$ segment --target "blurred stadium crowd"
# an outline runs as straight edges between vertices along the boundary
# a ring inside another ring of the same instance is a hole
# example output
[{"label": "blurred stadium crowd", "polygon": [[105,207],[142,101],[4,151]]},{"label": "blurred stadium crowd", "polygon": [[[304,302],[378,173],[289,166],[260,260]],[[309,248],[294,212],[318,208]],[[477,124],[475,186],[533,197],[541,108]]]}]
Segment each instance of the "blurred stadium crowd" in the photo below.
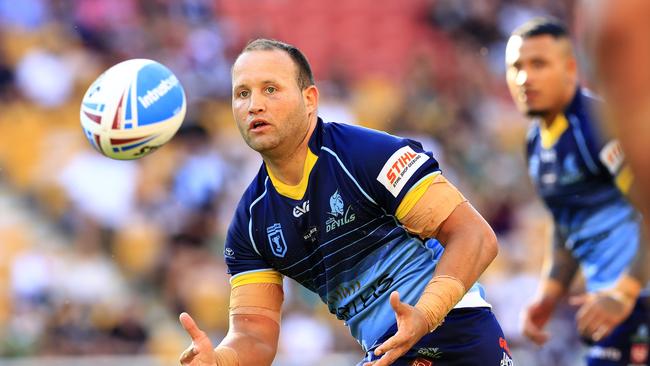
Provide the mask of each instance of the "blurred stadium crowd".
[{"label": "blurred stadium crowd", "polygon": [[[554,339],[541,350],[521,339],[517,325],[519,310],[533,294],[549,234],[549,220],[532,191],[526,173],[523,149],[527,123],[515,110],[505,87],[503,55],[506,38],[515,26],[535,15],[549,14],[571,22],[574,2],[534,0],[77,0],[0,0],[0,360],[47,356],[147,355],[171,365],[189,341],[178,324],[177,314],[188,310],[217,342],[227,329],[228,278],[222,256],[224,234],[237,201],[259,166],[259,157],[242,143],[230,112],[230,64],[247,40],[260,36],[281,39],[302,48],[312,63],[322,97],[320,113],[326,120],[355,123],[418,139],[437,156],[446,175],[454,181],[497,231],[501,246],[500,254],[482,280],[519,365],[573,365],[577,344],[570,307],[550,326],[558,330]],[[188,99],[188,116],[179,134],[166,146],[145,159],[130,162],[112,161],[91,150],[79,126],[79,105],[85,89],[106,68],[128,58],[151,58],[166,64],[182,80]],[[362,352],[342,324],[334,319],[316,297],[292,283],[287,282],[279,365],[326,364],[319,360],[337,354],[345,355],[332,364],[354,364]]]}]

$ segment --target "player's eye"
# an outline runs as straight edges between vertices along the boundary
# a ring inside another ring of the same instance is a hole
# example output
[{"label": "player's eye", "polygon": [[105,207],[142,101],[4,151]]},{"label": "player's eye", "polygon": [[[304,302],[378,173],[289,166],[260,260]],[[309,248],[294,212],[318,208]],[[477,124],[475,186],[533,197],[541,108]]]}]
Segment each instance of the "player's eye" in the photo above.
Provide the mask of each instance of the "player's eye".
[{"label": "player's eye", "polygon": [[531,63],[531,65],[535,68],[540,68],[545,66],[546,64],[547,63],[543,60],[533,60]]},{"label": "player's eye", "polygon": [[269,94],[273,94],[277,89],[275,87],[271,86],[267,86],[265,89],[265,92]]},{"label": "player's eye", "polygon": [[238,94],[239,97],[242,98],[247,98],[250,94],[251,93],[247,90],[241,90]]}]

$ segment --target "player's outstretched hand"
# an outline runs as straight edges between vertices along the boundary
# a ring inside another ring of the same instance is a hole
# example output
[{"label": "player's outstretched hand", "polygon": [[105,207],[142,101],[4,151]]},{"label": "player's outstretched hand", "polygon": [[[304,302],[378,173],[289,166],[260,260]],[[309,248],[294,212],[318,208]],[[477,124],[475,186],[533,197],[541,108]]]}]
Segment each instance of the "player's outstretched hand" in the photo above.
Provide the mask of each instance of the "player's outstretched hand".
[{"label": "player's outstretched hand", "polygon": [[613,330],[617,326],[630,315],[634,307],[634,301],[624,301],[624,299],[614,296],[608,292],[604,291],[598,293],[581,295],[570,298],[570,305],[580,306],[576,315],[577,327],[580,334],[593,340],[598,341],[609,335]]},{"label": "player's outstretched hand", "polygon": [[181,365],[186,366],[217,366],[213,346],[208,336],[196,324],[189,314],[184,312],[180,314],[179,319],[183,327],[190,336],[192,340],[191,345],[181,354],[180,361]]},{"label": "player's outstretched hand", "polygon": [[379,360],[364,363],[364,366],[386,366],[390,365],[414,346],[428,331],[427,323],[424,315],[414,307],[406,303],[401,302],[398,291],[393,291],[390,296],[390,303],[395,313],[397,322],[397,332],[374,350],[377,357],[383,355]]},{"label": "player's outstretched hand", "polygon": [[543,300],[538,300],[533,302],[524,309],[521,322],[522,334],[536,344],[540,346],[546,343],[550,337],[549,333],[544,330],[544,327],[550,318],[554,310],[554,306]]}]

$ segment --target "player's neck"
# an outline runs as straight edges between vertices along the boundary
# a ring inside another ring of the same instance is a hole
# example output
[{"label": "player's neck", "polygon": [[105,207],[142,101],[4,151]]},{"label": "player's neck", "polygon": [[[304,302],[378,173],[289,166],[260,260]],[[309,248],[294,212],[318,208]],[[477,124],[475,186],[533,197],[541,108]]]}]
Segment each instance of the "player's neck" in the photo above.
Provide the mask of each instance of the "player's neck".
[{"label": "player's neck", "polygon": [[550,128],[552,126],[558,115],[562,114],[569,106],[572,102],[577,91],[577,87],[566,87],[563,95],[562,100],[559,106],[553,110],[549,110],[541,116],[541,120],[543,124],[546,128]]},{"label": "player's neck", "polygon": [[541,117],[541,121],[545,128],[551,128],[559,113],[560,112],[548,112]]},{"label": "player's neck", "polygon": [[273,176],[283,183],[291,186],[298,185],[302,180],[305,162],[307,157],[308,145],[309,140],[313,133],[316,125],[316,118],[314,117],[310,122],[308,131],[302,140],[296,145],[290,147],[288,151],[277,154],[272,154],[264,155],[263,159],[268,169],[272,172]]}]

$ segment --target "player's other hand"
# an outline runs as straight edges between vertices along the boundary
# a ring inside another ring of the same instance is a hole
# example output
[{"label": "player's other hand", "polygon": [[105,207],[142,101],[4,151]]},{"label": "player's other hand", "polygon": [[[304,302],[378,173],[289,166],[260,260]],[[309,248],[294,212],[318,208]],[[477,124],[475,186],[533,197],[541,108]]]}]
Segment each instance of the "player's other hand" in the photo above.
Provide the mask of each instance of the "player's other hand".
[{"label": "player's other hand", "polygon": [[376,356],[382,356],[380,359],[372,362],[367,362],[362,366],[386,366],[390,365],[414,346],[428,331],[427,323],[424,315],[414,307],[406,303],[401,302],[398,291],[393,291],[390,296],[390,304],[395,313],[397,322],[397,332],[378,347],[374,351]]},{"label": "player's other hand", "polygon": [[576,314],[577,328],[580,334],[593,340],[598,341],[609,335],[613,330],[617,326],[630,315],[634,307],[635,301],[627,301],[624,298],[615,296],[611,292],[604,291],[596,293],[580,295],[570,298],[570,305],[581,306]]},{"label": "player's other hand", "polygon": [[540,346],[546,343],[550,337],[549,333],[543,329],[550,318],[555,308],[554,304],[545,299],[540,299],[531,303],[523,310],[521,318],[521,324],[522,334],[536,344]]},{"label": "player's other hand", "polygon": [[191,345],[180,355],[180,363],[184,366],[217,366],[213,346],[208,336],[196,324],[189,314],[184,312],[180,314],[179,319],[183,327],[190,336],[192,341]]}]

